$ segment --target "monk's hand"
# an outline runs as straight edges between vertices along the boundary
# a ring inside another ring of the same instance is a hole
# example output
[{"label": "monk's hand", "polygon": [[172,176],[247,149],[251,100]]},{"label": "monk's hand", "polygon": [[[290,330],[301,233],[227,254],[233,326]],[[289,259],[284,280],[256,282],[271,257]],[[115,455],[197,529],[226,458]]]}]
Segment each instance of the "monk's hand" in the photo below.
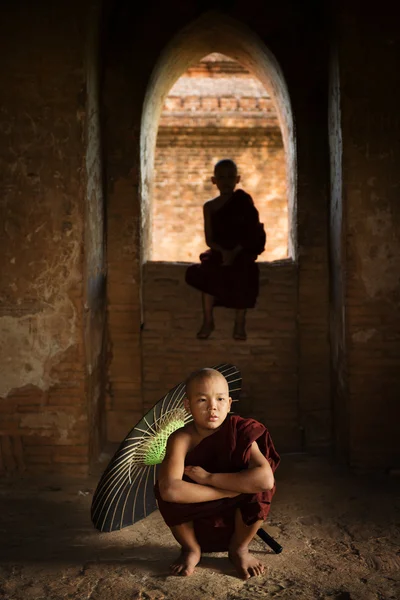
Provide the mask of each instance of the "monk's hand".
[{"label": "monk's hand", "polygon": [[225,251],[222,252],[222,266],[229,266],[233,263],[235,256],[233,252],[225,250]]},{"label": "monk's hand", "polygon": [[199,466],[188,466],[184,468],[184,473],[194,481],[199,484],[206,485],[210,485],[211,481],[211,474]]}]

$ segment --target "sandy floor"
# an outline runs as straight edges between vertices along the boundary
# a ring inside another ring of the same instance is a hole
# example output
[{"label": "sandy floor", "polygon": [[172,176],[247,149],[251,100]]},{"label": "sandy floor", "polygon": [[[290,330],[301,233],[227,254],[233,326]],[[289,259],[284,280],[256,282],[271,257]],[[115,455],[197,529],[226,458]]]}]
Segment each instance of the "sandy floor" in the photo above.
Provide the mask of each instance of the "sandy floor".
[{"label": "sandy floor", "polygon": [[309,600],[387,600],[400,598],[400,479],[383,479],[352,475],[324,459],[300,455],[285,456],[277,474],[278,490],[266,530],[285,547],[281,554],[275,555],[260,541],[253,541],[253,549],[266,565],[266,573],[261,577],[244,582],[237,578],[225,554],[205,555],[194,575],[186,578],[168,576],[168,565],[177,553],[177,546],[157,512],[133,527],[111,534],[101,534],[92,528],[89,516],[91,497],[98,479],[61,481],[55,478],[32,481],[17,479],[3,479],[0,484],[1,509],[0,520],[0,598],[10,600],[135,600],[198,600],[216,598],[227,600],[248,600],[267,598]]}]

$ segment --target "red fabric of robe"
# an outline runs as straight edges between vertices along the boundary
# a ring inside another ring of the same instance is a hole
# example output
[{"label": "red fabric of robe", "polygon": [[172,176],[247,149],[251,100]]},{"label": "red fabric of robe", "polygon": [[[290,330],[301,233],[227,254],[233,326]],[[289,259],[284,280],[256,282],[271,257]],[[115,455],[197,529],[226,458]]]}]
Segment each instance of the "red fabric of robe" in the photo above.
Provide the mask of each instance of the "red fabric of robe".
[{"label": "red fabric of robe", "polygon": [[[197,539],[203,551],[227,551],[234,529],[234,517],[236,508],[240,508],[243,520],[248,525],[266,518],[270,509],[270,505],[276,487],[269,491],[255,494],[241,494],[234,498],[228,498],[212,501],[186,504],[167,502],[161,499],[157,482],[155,492],[160,512],[169,527],[187,522],[193,521]],[[251,445],[255,441],[275,472],[280,460],[268,431],[265,426],[253,419],[245,419],[236,415],[229,415],[218,431],[203,440],[186,456],[185,466],[200,466],[211,473],[237,472],[247,468],[249,463]],[[191,481],[188,477],[184,476],[184,480]]]},{"label": "red fabric of robe", "polygon": [[263,225],[259,222],[259,215],[250,195],[242,190],[236,190],[232,196],[219,210],[212,214],[211,223],[213,241],[226,250],[231,250],[239,245],[243,248],[236,256],[232,265],[222,266],[222,254],[216,250],[208,250],[200,255],[200,264],[191,265],[186,272],[186,282],[193,287],[214,297],[216,306],[239,309],[254,308],[259,290],[259,270],[256,261],[257,256],[263,252],[265,245],[266,237]]}]

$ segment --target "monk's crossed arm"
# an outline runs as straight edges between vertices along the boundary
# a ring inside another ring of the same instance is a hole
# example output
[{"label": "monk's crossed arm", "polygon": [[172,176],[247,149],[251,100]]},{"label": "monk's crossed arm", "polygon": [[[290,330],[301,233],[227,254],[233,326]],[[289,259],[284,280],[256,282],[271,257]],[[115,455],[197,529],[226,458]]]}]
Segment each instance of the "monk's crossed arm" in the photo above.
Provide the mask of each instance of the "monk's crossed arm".
[{"label": "monk's crossed arm", "polygon": [[158,479],[160,494],[164,501],[178,503],[192,503],[209,501],[223,498],[236,496],[240,492],[220,488],[216,485],[213,486],[187,482],[182,479],[184,472],[184,461],[190,445],[190,435],[183,431],[178,431],[171,435],[167,443],[166,454],[160,469],[160,474]]},{"label": "monk's crossed arm", "polygon": [[222,488],[240,493],[255,493],[268,491],[272,489],[274,485],[274,478],[272,470],[267,460],[259,449],[257,442],[253,441],[248,469],[235,473],[210,473],[199,467],[186,467],[184,471],[191,479],[197,483],[217,488]]}]

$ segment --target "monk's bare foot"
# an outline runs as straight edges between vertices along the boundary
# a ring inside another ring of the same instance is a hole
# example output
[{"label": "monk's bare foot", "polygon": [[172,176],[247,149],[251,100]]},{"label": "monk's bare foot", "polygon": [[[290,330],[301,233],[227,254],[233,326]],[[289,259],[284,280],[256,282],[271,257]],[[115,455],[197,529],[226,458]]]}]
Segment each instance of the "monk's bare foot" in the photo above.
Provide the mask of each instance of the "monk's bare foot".
[{"label": "monk's bare foot", "polygon": [[170,566],[171,573],[174,575],[189,576],[193,573],[196,566],[200,560],[201,556],[201,552],[200,547],[199,549],[181,550],[181,553],[177,560]]},{"label": "monk's bare foot", "polygon": [[202,326],[198,332],[197,334],[197,338],[200,339],[207,339],[211,334],[214,329],[214,322],[203,322]]},{"label": "monk's bare foot", "polygon": [[249,579],[250,577],[257,576],[261,575],[264,571],[264,565],[260,561],[250,554],[248,548],[230,549],[229,552],[229,557],[231,561],[235,567],[239,575],[243,579]]},{"label": "monk's bare foot", "polygon": [[247,340],[247,336],[245,328],[245,325],[240,323],[235,323],[233,333],[233,338],[236,340],[240,340],[244,341]]}]

